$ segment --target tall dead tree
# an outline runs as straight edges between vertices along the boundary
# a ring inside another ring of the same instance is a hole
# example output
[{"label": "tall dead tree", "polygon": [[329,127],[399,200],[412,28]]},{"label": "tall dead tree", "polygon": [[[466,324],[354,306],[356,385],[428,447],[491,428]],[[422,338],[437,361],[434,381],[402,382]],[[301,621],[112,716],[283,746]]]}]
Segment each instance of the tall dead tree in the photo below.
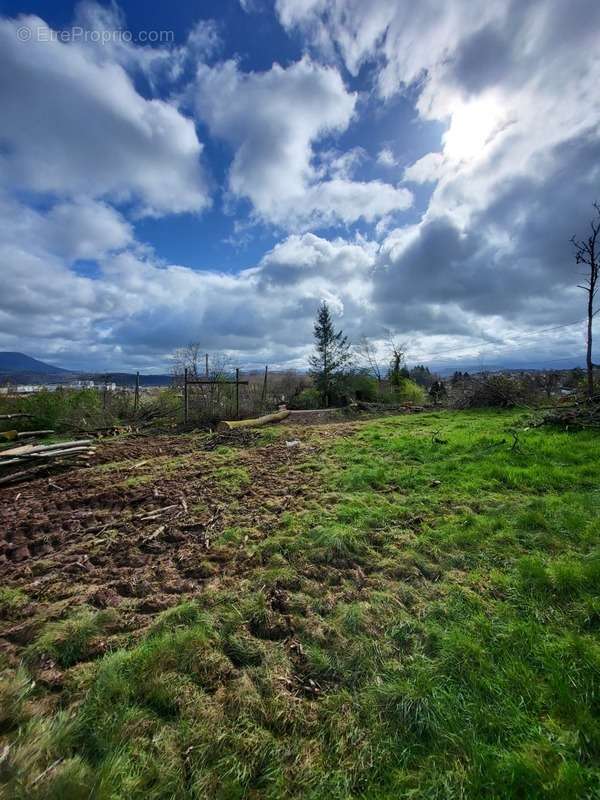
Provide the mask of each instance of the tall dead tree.
[{"label": "tall dead tree", "polygon": [[405,358],[405,345],[400,343],[389,333],[388,340],[388,345],[390,353],[389,364],[389,381],[396,391],[399,391],[402,381],[402,368]]},{"label": "tall dead tree", "polygon": [[594,395],[594,365],[592,355],[592,346],[594,306],[599,273],[600,241],[600,204],[596,202],[594,206],[597,213],[597,219],[590,221],[591,232],[587,239],[578,239],[573,235],[571,242],[575,250],[576,264],[586,264],[588,270],[583,283],[577,286],[587,291],[587,342],[586,355],[587,377],[587,392],[588,400],[591,401]]}]

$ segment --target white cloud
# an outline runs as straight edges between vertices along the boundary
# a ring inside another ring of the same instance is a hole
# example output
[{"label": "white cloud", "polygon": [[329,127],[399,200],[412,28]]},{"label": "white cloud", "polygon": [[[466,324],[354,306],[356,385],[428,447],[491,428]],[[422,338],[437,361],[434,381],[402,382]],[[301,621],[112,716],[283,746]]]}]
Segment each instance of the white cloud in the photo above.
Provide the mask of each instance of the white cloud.
[{"label": "white cloud", "polygon": [[125,248],[133,243],[133,233],[131,227],[115,209],[103,203],[84,200],[78,203],[60,203],[53,207],[44,217],[42,229],[48,249],[70,260],[96,260],[113,251]]},{"label": "white cloud", "polygon": [[[441,122],[448,126],[437,151],[425,155],[405,170],[404,180],[436,184],[421,222],[391,233],[383,245],[374,284],[376,301],[388,319],[397,318],[405,300],[411,299],[411,313],[404,316],[412,326],[452,327],[453,321],[468,326],[477,318],[494,330],[502,330],[497,318],[526,327],[576,319],[583,311],[576,284],[568,237],[587,223],[600,178],[600,60],[592,56],[600,27],[600,4],[593,0],[568,4],[558,0],[536,3],[496,0],[480,4],[476,15],[471,0],[433,1],[375,0],[367,5],[359,0],[277,0],[278,15],[285,28],[301,30],[326,59],[341,58],[352,74],[369,62],[378,95],[384,99],[402,93],[413,99],[421,120]],[[451,312],[448,321],[432,308],[436,305]]]},{"label": "white cloud", "polygon": [[389,147],[383,147],[379,152],[377,156],[377,161],[379,165],[386,167],[393,167],[397,165],[397,161],[392,151]]},{"label": "white cloud", "polygon": [[133,244],[134,240],[132,228],[122,215],[105,203],[91,201],[83,197],[73,202],[59,202],[42,212],[21,205],[6,195],[0,195],[0,242],[33,252],[42,257],[46,254],[71,262],[77,260],[96,260],[111,252],[123,249]]},{"label": "white cloud", "polygon": [[[0,260],[3,265],[3,290],[0,302],[0,349],[19,350],[57,359],[66,365],[103,369],[161,366],[174,348],[191,339],[200,339],[209,351],[227,350],[243,363],[266,356],[271,364],[303,361],[310,340],[315,309],[323,298],[340,314],[340,324],[347,328],[370,316],[369,277],[375,262],[376,245],[362,239],[329,241],[311,234],[292,236],[276,245],[256,266],[236,274],[196,270],[174,264],[164,264],[138,246],[124,218],[103,203],[58,204],[43,214],[0,196]],[[90,275],[78,273],[69,263],[80,258],[96,258],[98,267]],[[74,230],[78,235],[61,237],[61,231]]]},{"label": "white cloud", "polygon": [[171,42],[172,30],[153,31],[158,37],[158,44],[137,44],[128,37],[118,35],[112,36],[113,32],[128,32],[125,16],[115,2],[108,6],[101,5],[93,0],[82,0],[75,6],[74,28],[82,31],[81,39],[85,39],[86,48],[89,55],[94,57],[98,63],[118,63],[131,73],[142,72],[154,90],[163,81],[169,82],[178,80],[189,69],[195,68],[197,62],[209,59],[216,55],[223,45],[216,23],[212,20],[198,20],[190,30],[184,44],[176,45]]},{"label": "white cloud", "polygon": [[442,169],[444,162],[444,158],[442,153],[435,152],[426,154],[416,162],[405,169],[404,174],[404,179],[410,181],[421,183],[438,181],[442,174]]},{"label": "white cloud", "polygon": [[[361,218],[371,221],[392,211],[406,209],[412,202],[410,191],[377,181],[359,182],[348,179],[348,160],[331,180],[322,180],[314,163],[314,143],[324,136],[345,130],[353,117],[357,96],[347,91],[337,70],[315,64],[306,57],[286,68],[275,63],[269,71],[261,73],[242,73],[235,62],[229,61],[214,67],[200,66],[198,70],[196,104],[197,114],[206,121],[212,133],[228,141],[236,150],[229,174],[229,188],[236,197],[249,198],[259,218],[285,228],[299,228],[331,224],[338,222],[352,223]],[[352,151],[349,160],[356,158]]]},{"label": "white cloud", "polygon": [[349,71],[355,76],[363,64],[369,61],[379,62],[378,83],[381,94],[387,98],[398,91],[399,87],[409,85],[421,78],[424,70],[430,70],[441,62],[456,43],[491,20],[502,18],[509,4],[503,0],[490,0],[481,6],[474,15],[471,0],[450,0],[441,4],[435,0],[423,0],[416,4],[407,0],[374,0],[368,3],[356,0],[276,0],[276,8],[282,25],[287,29],[300,28],[310,41],[327,54],[339,51]]},{"label": "white cloud", "polygon": [[[138,248],[123,220],[106,206],[55,206],[47,216],[7,201],[0,203],[0,257],[3,268],[3,291],[0,303],[0,349],[21,350],[69,365],[107,370],[162,367],[174,348],[190,340],[200,340],[208,351],[228,351],[236,362],[304,365],[311,340],[315,309],[326,298],[338,316],[337,324],[356,341],[363,333],[381,339],[387,327],[403,334],[415,358],[463,345],[465,354],[484,353],[487,358],[506,351],[503,338],[517,348],[523,327],[572,319],[579,305],[578,290],[566,288],[559,273],[554,281],[564,286],[558,295],[550,282],[539,288],[539,273],[515,263],[509,280],[500,255],[486,244],[485,230],[478,238],[457,232],[451,222],[420,224],[392,231],[381,245],[358,236],[328,240],[311,233],[291,235],[272,248],[256,266],[236,274],[203,271],[160,262]],[[93,254],[98,258],[97,275],[88,278],[69,267],[68,259]],[[576,331],[563,331],[551,341],[555,352],[573,352]],[[76,220],[81,238],[63,243],[57,233]],[[547,336],[529,338],[530,353],[549,351]]]},{"label": "white cloud", "polygon": [[359,0],[277,0],[276,7],[284,27],[301,29],[317,47],[339,52],[347,67],[354,75],[365,62],[372,62],[379,95],[386,98],[418,85],[416,108],[422,119],[441,121],[448,125],[439,153],[430,153],[405,170],[405,179],[419,182],[440,181],[427,215],[453,213],[464,226],[473,212],[491,203],[500,185],[520,175],[542,175],[552,160],[552,149],[600,127],[600,97],[596,89],[600,78],[600,61],[590,57],[600,23],[600,5],[594,0],[581,0],[573,7],[559,0],[542,3],[521,3],[514,0],[489,0],[474,13],[470,0],[454,0],[441,4],[428,0],[415,4],[406,0],[375,0],[367,5]]},{"label": "white cloud", "polygon": [[[0,159],[3,183],[39,192],[50,192],[66,198],[81,196],[136,202],[140,214],[157,214],[203,210],[210,202],[199,162],[202,146],[198,141],[193,123],[166,101],[148,100],[137,93],[125,70],[117,63],[97,60],[93,49],[77,42],[43,41],[52,37],[43,20],[30,16],[14,20],[0,20],[0,73],[11,78],[3,81],[3,106],[0,118],[0,138],[3,143]],[[32,39],[24,43],[16,35],[17,26],[28,26]]]}]

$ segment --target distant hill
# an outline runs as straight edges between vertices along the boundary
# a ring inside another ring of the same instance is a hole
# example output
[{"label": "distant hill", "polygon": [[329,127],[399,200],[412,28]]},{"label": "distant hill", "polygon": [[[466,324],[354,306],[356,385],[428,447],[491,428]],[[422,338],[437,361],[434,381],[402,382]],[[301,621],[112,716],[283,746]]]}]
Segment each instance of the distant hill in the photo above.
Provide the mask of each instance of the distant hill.
[{"label": "distant hill", "polygon": [[24,373],[34,373],[48,375],[68,375],[72,372],[46,363],[19,352],[0,352],[0,375],[8,375]]},{"label": "distant hill", "polygon": [[[108,380],[115,383],[119,386],[134,386],[136,378],[135,373],[116,372],[111,374],[103,373],[96,373],[68,370],[52,365],[18,352],[0,352],[0,382],[8,380],[16,384],[60,384],[69,383],[76,380],[92,380],[98,383]],[[170,385],[172,379],[171,375],[163,374],[140,375],[140,386],[147,387]]]}]

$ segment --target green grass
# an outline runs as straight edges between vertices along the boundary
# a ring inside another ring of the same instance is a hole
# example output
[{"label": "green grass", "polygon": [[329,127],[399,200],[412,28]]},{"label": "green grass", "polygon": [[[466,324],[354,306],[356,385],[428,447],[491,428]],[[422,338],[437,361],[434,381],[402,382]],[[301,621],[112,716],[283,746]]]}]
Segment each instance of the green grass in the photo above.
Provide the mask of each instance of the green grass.
[{"label": "green grass", "polygon": [[213,479],[217,485],[232,491],[237,491],[250,484],[251,479],[250,474],[246,468],[233,466],[222,466],[213,471]]},{"label": "green grass", "polygon": [[[266,532],[241,525],[221,533],[218,546],[245,555],[245,569],[230,578],[224,575],[192,601],[165,612],[130,646],[96,658],[91,644],[106,623],[92,612],[48,626],[32,647],[32,655],[47,651],[72,671],[84,669],[59,712],[26,714],[37,692],[23,670],[0,681],[9,710],[5,728],[11,754],[0,776],[6,798],[125,798],[159,800],[280,798],[392,800],[400,797],[429,799],[592,798],[600,796],[600,442],[591,434],[536,429],[521,432],[517,449],[509,432],[526,424],[516,413],[487,412],[442,412],[386,419],[359,425],[354,435],[325,439],[310,468],[320,470],[320,494]],[[244,470],[233,461],[218,469],[224,489],[245,484]]]},{"label": "green grass", "polygon": [[23,609],[27,605],[28,599],[27,595],[18,589],[9,587],[0,587],[0,619],[13,616]]},{"label": "green grass", "polygon": [[34,642],[27,650],[29,660],[34,661],[48,656],[62,667],[68,667],[86,659],[92,649],[94,639],[100,635],[115,619],[116,613],[113,609],[97,611],[82,606],[75,614],[62,620],[48,623]]}]

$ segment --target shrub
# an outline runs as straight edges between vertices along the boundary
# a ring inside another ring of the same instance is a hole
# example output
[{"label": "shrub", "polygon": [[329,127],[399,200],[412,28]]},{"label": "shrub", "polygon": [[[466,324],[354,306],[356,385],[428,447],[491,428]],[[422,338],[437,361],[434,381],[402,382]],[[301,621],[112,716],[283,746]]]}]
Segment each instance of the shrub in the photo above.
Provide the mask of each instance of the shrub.
[{"label": "shrub", "polygon": [[346,383],[347,393],[358,400],[365,402],[376,402],[379,394],[379,386],[377,380],[373,377],[364,373],[355,373],[347,376]]},{"label": "shrub", "polygon": [[305,388],[298,394],[291,398],[288,404],[291,409],[317,409],[322,406],[321,397],[317,389],[313,388]]},{"label": "shrub", "polygon": [[426,394],[425,390],[411,379],[401,378],[397,386],[389,389],[380,395],[380,401],[391,404],[398,403],[412,403],[421,404],[425,402],[426,398]]}]

